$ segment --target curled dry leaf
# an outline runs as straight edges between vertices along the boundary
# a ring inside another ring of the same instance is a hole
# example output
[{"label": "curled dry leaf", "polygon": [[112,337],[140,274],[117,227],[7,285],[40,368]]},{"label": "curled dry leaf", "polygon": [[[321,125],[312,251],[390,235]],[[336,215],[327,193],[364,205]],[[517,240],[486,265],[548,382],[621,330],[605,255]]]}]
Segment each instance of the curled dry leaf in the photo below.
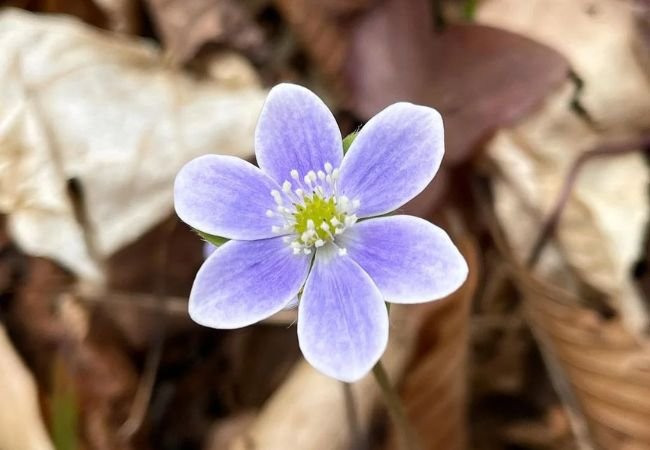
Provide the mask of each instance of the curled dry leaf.
[{"label": "curled dry leaf", "polygon": [[37,16],[10,9],[0,12],[0,83],[5,87],[0,93],[0,209],[8,215],[8,226],[14,240],[28,253],[52,258],[85,279],[102,279],[101,261],[171,214],[173,177],[186,161],[201,154],[216,152],[246,157],[252,153],[254,128],[265,94],[255,82],[237,87],[217,81],[197,81],[165,65],[159,51],[147,42],[98,32],[71,18]]},{"label": "curled dry leaf", "polygon": [[570,292],[550,286],[521,272],[517,276],[525,296],[524,310],[528,319],[552,344],[555,352],[575,392],[589,423],[589,427],[594,439],[603,449],[614,450],[644,449],[650,447],[650,430],[647,425],[650,421],[650,347],[647,342],[642,342],[628,331],[626,325],[618,318],[605,319],[590,309],[579,306],[580,299]]},{"label": "curled dry leaf", "polygon": [[39,408],[36,386],[30,372],[24,365],[8,337],[4,327],[0,325],[0,398],[2,398],[2,408],[0,408],[0,448],[15,450],[54,450],[54,447],[47,434]]},{"label": "curled dry leaf", "polygon": [[[433,304],[420,328],[411,366],[406,370],[401,390],[402,401],[407,414],[424,448],[454,450],[462,450],[467,447],[466,410],[467,358],[469,323],[469,313],[480,274],[478,255],[475,243],[466,236],[459,242],[459,246],[469,265],[469,279],[457,292]],[[386,449],[398,449],[398,433],[392,426]]]}]

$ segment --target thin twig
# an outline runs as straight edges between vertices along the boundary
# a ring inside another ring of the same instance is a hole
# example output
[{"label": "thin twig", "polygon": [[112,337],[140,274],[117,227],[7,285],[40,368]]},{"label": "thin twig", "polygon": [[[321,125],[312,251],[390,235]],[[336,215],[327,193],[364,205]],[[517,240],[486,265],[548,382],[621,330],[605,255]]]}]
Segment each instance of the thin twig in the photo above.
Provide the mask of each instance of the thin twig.
[{"label": "thin twig", "polygon": [[[146,358],[143,374],[141,378],[127,419],[119,429],[120,436],[126,440],[130,440],[140,429],[146,416],[152,396],[164,345],[167,318],[162,307],[162,303],[166,290],[166,283],[165,270],[167,266],[169,245],[162,245],[157,256],[157,267],[155,291],[157,298],[158,307],[154,310],[156,315],[157,331],[155,338]],[[163,242],[168,243],[177,226],[178,221],[173,221],[165,227]]]},{"label": "thin twig", "polygon": [[[539,348],[552,385],[566,411],[571,429],[577,445],[580,450],[593,450],[597,448],[592,440],[584,413],[562,366],[551,342],[543,331],[528,316],[523,316]],[[498,250],[508,263],[513,275],[519,270],[526,270],[517,260],[510,255],[509,247],[496,218],[489,205],[489,200],[484,190],[475,181],[471,186],[477,199],[479,210],[484,218],[489,232]]]},{"label": "thin twig", "polygon": [[[116,305],[132,308],[136,314],[145,311],[161,312],[168,316],[175,316],[189,318],[188,311],[187,298],[179,296],[159,296],[154,294],[117,291],[99,292],[93,292],[86,290],[74,292],[76,298],[85,303],[97,305],[105,305],[109,307]],[[265,325],[289,326],[296,321],[296,309],[289,309],[283,310],[264,320],[258,323]]]},{"label": "thin twig", "polygon": [[382,362],[378,361],[376,365],[373,367],[372,372],[380,388],[387,408],[398,430],[403,447],[408,450],[420,450],[419,440],[406,415],[397,392],[391,384]]},{"label": "thin twig", "polygon": [[562,213],[569,200],[579,174],[584,164],[594,158],[616,156],[650,148],[650,133],[644,135],[623,138],[612,142],[607,142],[598,146],[592,150],[582,153],[572,164],[568,174],[565,179],[561,190],[550,212],[544,220],[541,229],[529,255],[526,261],[526,266],[530,268],[534,267],[538,261],[545,246],[554,233]]}]

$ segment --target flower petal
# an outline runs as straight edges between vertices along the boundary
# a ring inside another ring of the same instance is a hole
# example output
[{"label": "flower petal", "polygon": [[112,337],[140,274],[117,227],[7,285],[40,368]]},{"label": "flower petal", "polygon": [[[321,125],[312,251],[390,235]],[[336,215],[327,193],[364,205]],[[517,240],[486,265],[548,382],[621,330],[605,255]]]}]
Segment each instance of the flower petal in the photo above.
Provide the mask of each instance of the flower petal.
[{"label": "flower petal", "polygon": [[243,327],[259,321],[283,309],[296,296],[303,284],[309,271],[310,257],[305,255],[295,255],[281,237],[256,241],[231,241],[216,249],[199,270],[195,279],[189,299],[189,313],[194,322],[214,328],[226,329]]},{"label": "flower petal", "polygon": [[367,274],[350,257],[337,255],[334,244],[317,250],[314,264],[304,289],[298,311],[298,335],[300,347],[308,362],[326,375],[348,382],[356,381],[371,370],[386,348],[388,337],[388,318],[387,311],[380,292]]},{"label": "flower petal", "polygon": [[342,163],[338,185],[340,194],[360,201],[360,207],[356,214],[360,217],[369,217],[391,212],[405,203],[423,190],[433,178],[439,167],[444,153],[444,138],[442,120],[440,114],[432,108],[406,103],[397,103],[388,107],[375,116],[361,129]]},{"label": "flower petal", "polygon": [[319,97],[306,88],[296,85],[284,83],[276,86],[270,91],[258,122],[255,137],[255,146],[258,165],[270,176],[281,185],[284,180],[291,180],[290,175],[291,170],[296,169],[302,177],[309,171],[323,170],[326,161],[338,168],[343,156],[341,135],[337,124],[331,112]]},{"label": "flower petal", "polygon": [[347,254],[359,264],[370,276],[382,293],[386,301],[397,303],[420,303],[445,297],[460,287],[467,277],[468,269],[466,262],[445,231],[425,220],[411,216],[400,215],[371,219],[357,223],[338,238],[339,245],[347,249]]},{"label": "flower petal", "polygon": [[239,158],[220,155],[206,155],[195,159],[186,164],[176,176],[174,188],[174,201],[177,214],[185,222],[194,228],[203,232],[231,239],[253,240],[278,236],[272,230],[272,225],[280,225],[278,217],[266,217],[266,210],[275,210],[276,204],[270,192],[274,189],[280,190],[276,183],[253,165]]}]

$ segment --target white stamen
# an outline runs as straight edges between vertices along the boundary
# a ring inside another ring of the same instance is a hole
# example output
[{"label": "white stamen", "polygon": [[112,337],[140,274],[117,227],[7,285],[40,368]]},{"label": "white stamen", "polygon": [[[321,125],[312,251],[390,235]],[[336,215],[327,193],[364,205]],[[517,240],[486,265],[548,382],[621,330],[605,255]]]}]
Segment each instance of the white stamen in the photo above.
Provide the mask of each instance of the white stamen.
[{"label": "white stamen", "polygon": [[281,195],[280,192],[274,189],[274,190],[271,191],[271,195],[272,195],[275,201],[278,205],[282,205],[283,204],[283,200]]},{"label": "white stamen", "polygon": [[[303,177],[297,169],[290,170],[290,178],[284,181],[279,190],[271,189],[271,195],[277,205],[275,210],[271,209],[265,211],[266,216],[270,218],[278,217],[282,219],[280,223],[271,226],[272,232],[281,234],[283,242],[289,245],[295,255],[301,254],[309,255],[316,249],[335,241],[337,235],[344,233],[347,228],[355,224],[359,218],[353,213],[360,208],[361,202],[357,199],[351,199],[344,195],[337,195],[337,182],[340,172],[339,168],[335,168],[330,162],[326,162],[321,169],[308,171]],[[329,203],[334,209],[318,209],[322,203]],[[347,249],[338,247],[338,255],[347,255]],[[326,211],[332,216],[318,217]],[[319,223],[314,223],[317,217]]]},{"label": "white stamen", "polygon": [[347,249],[345,248],[339,248],[338,250],[338,254],[341,256],[347,255]]}]

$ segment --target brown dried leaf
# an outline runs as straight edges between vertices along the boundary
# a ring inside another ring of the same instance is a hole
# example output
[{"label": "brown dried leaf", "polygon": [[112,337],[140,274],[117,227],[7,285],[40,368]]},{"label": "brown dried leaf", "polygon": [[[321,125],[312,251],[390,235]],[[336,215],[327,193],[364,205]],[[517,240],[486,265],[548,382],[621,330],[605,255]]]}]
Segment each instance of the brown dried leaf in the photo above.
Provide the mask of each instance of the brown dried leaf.
[{"label": "brown dried leaf", "polygon": [[[467,447],[467,434],[465,418],[467,400],[466,396],[468,334],[469,330],[469,312],[480,275],[477,245],[467,235],[459,242],[459,246],[469,265],[469,279],[460,289],[448,297],[433,303],[420,327],[418,342],[411,365],[405,372],[405,376],[401,390],[401,397],[408,416],[418,435],[424,448],[454,450],[461,450]],[[392,426],[389,435],[387,449],[399,449],[398,433]]]},{"label": "brown dried leaf", "polygon": [[51,368],[55,357],[60,357],[74,380],[81,407],[81,431],[85,441],[91,448],[101,450],[130,448],[129,444],[118,439],[117,430],[126,418],[128,403],[134,392],[136,379],[135,370],[118,343],[119,337],[101,318],[91,316],[68,295],[63,293],[70,287],[70,277],[54,264],[46,260],[30,258],[27,276],[13,300],[9,321],[31,366],[42,385],[47,386],[52,372]]},{"label": "brown dried leaf", "polygon": [[588,419],[593,436],[602,448],[610,450],[644,449],[650,447],[650,429],[647,425],[650,421],[650,346],[647,341],[641,341],[628,331],[624,323],[619,318],[603,319],[591,310],[579,306],[580,300],[570,293],[548,285],[519,272],[517,277],[526,295],[525,309],[527,317],[546,337],[552,345]]}]

